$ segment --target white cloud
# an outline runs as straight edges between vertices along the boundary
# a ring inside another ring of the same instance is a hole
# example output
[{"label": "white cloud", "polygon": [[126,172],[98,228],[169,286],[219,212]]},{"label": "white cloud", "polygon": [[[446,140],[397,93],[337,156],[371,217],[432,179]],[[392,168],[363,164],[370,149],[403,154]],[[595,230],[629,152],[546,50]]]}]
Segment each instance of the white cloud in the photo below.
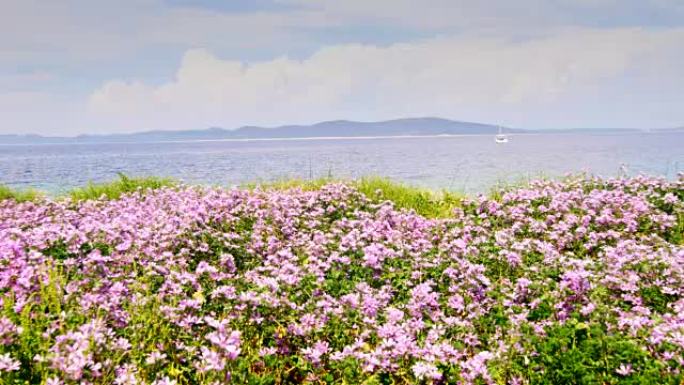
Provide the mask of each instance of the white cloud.
[{"label": "white cloud", "polygon": [[[272,0],[287,5],[254,7],[250,0],[241,0],[250,11],[234,12],[216,7],[177,7],[163,0],[128,0],[120,2],[77,0],[12,0],[3,2],[0,17],[0,133],[35,132],[50,134],[195,128],[218,125],[230,128],[245,124],[283,124],[340,118],[372,120],[405,116],[429,115],[530,126],[682,125],[684,71],[677,66],[684,62],[684,3],[680,0],[486,0],[477,2],[462,0],[413,0]],[[398,42],[393,45],[343,44],[347,42]],[[436,37],[417,42],[418,35]],[[648,29],[622,28],[637,25]]]},{"label": "white cloud", "polygon": [[[527,126],[674,125],[684,121],[684,115],[672,101],[684,103],[680,90],[684,87],[684,76],[676,64],[684,59],[684,29],[655,30],[635,29],[569,29],[547,37],[520,41],[506,39],[461,37],[431,39],[382,47],[363,45],[344,45],[325,47],[301,62],[283,57],[250,64],[218,58],[206,49],[191,50],[186,53],[173,80],[156,86],[136,81],[112,80],[90,95],[89,106],[90,115],[105,130],[130,131],[145,129],[182,129],[220,126],[231,128],[246,124],[276,125],[285,123],[310,122],[336,118],[374,120],[407,116],[435,115],[459,119]],[[625,89],[635,93],[631,98],[624,98]],[[603,103],[604,113],[597,113],[598,103]]]}]

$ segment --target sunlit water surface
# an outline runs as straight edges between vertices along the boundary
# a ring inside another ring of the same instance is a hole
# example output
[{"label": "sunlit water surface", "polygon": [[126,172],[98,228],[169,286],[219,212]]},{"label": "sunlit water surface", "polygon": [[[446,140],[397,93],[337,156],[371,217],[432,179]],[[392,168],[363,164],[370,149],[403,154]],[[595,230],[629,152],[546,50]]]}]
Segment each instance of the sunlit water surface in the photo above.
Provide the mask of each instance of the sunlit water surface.
[{"label": "sunlit water surface", "polygon": [[496,144],[491,136],[302,140],[235,141],[200,141],[153,143],[0,145],[0,182],[14,187],[33,187],[55,193],[92,181],[99,182],[113,179],[117,174],[170,176],[192,184],[235,185],[257,181],[271,181],[289,178],[307,179],[330,176],[340,178],[379,175],[425,187],[442,188],[469,193],[485,192],[498,183],[522,181],[540,176],[555,177],[568,173],[587,172],[607,176],[644,173],[672,178],[684,170],[684,133],[601,134],[516,135],[506,144]]}]

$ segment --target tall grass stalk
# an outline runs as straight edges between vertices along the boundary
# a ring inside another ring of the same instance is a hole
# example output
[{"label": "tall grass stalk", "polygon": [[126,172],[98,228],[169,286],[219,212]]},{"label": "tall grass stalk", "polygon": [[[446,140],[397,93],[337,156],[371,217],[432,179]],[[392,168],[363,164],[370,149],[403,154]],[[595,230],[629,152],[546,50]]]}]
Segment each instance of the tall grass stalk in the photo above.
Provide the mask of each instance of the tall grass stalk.
[{"label": "tall grass stalk", "polygon": [[0,185],[0,201],[8,199],[12,199],[19,202],[36,201],[43,197],[41,193],[37,191],[32,189],[16,190],[4,185]]},{"label": "tall grass stalk", "polygon": [[73,189],[66,194],[75,201],[106,198],[107,199],[118,199],[122,194],[129,193],[141,190],[154,189],[173,186],[177,184],[175,181],[169,178],[151,177],[130,177],[122,173],[118,173],[119,179],[112,182],[98,184],[90,183],[85,187]]},{"label": "tall grass stalk", "polygon": [[321,178],[309,180],[293,179],[257,184],[259,183],[246,184],[245,187],[250,189],[259,188],[267,190],[275,190],[300,189],[306,191],[314,191],[330,183],[344,183],[355,188],[374,202],[391,201],[396,208],[411,210],[428,218],[443,218],[451,216],[453,209],[459,206],[464,196],[447,190],[435,191],[393,181],[387,178],[374,176],[351,180],[328,178]]}]

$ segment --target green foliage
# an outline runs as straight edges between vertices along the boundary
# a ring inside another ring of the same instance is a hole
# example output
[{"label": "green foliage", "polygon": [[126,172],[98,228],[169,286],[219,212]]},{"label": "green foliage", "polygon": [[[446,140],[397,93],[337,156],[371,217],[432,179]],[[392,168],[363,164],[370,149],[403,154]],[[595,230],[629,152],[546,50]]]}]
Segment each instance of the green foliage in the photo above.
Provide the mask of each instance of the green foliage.
[{"label": "green foliage", "polygon": [[[523,253],[521,266],[513,266],[498,255],[503,248],[490,240],[477,245],[480,253],[469,253],[468,260],[484,267],[483,275],[491,281],[493,289],[483,296],[464,298],[465,304],[481,301],[492,304],[484,314],[473,317],[468,329],[479,337],[478,345],[491,346],[496,341],[519,347],[493,359],[489,367],[494,383],[502,383],[511,378],[524,378],[531,384],[684,384],[684,376],[667,368],[668,362],[655,358],[666,350],[662,347],[649,347],[644,335],[631,335],[607,326],[606,320],[615,315],[605,311],[612,298],[605,287],[593,288],[587,297],[599,305],[599,310],[582,317],[576,310],[566,322],[556,322],[561,271],[560,266],[546,263],[542,252]],[[298,313],[287,307],[259,305],[232,313],[237,302],[231,299],[210,301],[212,293],[222,283],[205,273],[198,278],[195,286],[180,286],[184,296],[198,301],[203,313],[219,317],[230,314],[236,324],[250,326],[242,328],[242,355],[226,369],[232,373],[232,383],[259,384],[309,383],[346,384],[397,384],[414,383],[410,372],[378,373],[368,376],[354,359],[332,361],[323,369],[309,363],[295,350],[286,355],[260,357],[254,347],[305,346],[304,338],[286,332],[288,323],[294,323]],[[4,291],[2,314],[22,329],[14,343],[0,349],[0,354],[9,352],[21,362],[21,371],[8,374],[0,383],[44,384],[54,370],[36,358],[47,356],[57,337],[92,319],[100,319],[106,310],[92,308],[87,316],[80,303],[65,294],[67,282],[88,282],[88,270],[68,271],[69,261],[97,249],[105,256],[113,254],[114,245],[92,240],[72,249],[63,241],[49,242],[40,252],[52,261],[33,301],[20,312],[14,312],[15,298]],[[150,383],[161,374],[182,384],[201,384],[224,380],[215,375],[200,373],[189,364],[197,353],[188,353],[171,346],[170,342],[192,345],[198,337],[169,321],[162,309],[177,306],[176,300],[155,295],[166,278],[140,264],[131,263],[108,277],[107,285],[133,276],[138,278],[122,301],[122,310],[131,315],[127,327],[116,329],[117,337],[126,337],[134,348],[127,352],[100,351],[114,362],[126,360],[142,368],[138,375]],[[379,271],[361,264],[361,250],[350,250],[344,255],[352,261],[348,264],[334,262],[323,276],[304,275],[297,285],[289,288],[287,300],[296,306],[307,307],[320,290],[335,299],[353,292],[359,283],[367,283],[371,288],[390,287],[394,303],[406,304],[412,297],[411,277],[416,271],[411,257],[387,259]],[[451,217],[455,208],[461,208],[473,218],[473,225],[491,227],[492,231],[509,229],[510,224],[495,217],[480,218],[477,203],[463,203],[461,197],[448,192],[435,193],[378,177],[345,182],[364,194],[372,204],[390,201],[397,208],[410,210],[429,218]],[[205,224],[215,231],[191,232],[177,247],[191,249],[187,261],[190,271],[194,271],[201,261],[216,265],[220,257],[230,255],[236,274],[242,274],[260,267],[261,255],[249,247],[260,224],[247,216],[231,222],[212,221]],[[126,193],[175,185],[171,180],[156,178],[130,178],[121,174],[118,181],[74,190],[69,195],[75,200],[114,199]],[[346,309],[343,313],[330,315],[330,319],[314,337],[329,342],[332,350],[339,350],[353,343],[364,327],[363,316],[359,311]],[[641,284],[638,293],[644,306],[657,313],[669,312],[676,297],[651,285]],[[421,272],[421,281],[433,281],[444,305],[451,283],[445,269],[450,263],[428,265]],[[682,191],[675,191],[679,199],[676,203],[654,202],[668,213],[677,215],[675,225],[665,233],[668,240],[681,242],[684,218],[674,205],[681,205]],[[317,190],[334,179],[318,179],[309,181],[289,180],[251,188]],[[520,305],[502,305],[515,299],[514,293],[501,289],[522,276],[530,278],[528,298],[520,298]],[[444,384],[461,381],[461,367],[443,364]],[[254,291],[255,296],[267,290],[248,281],[233,281],[238,292]],[[163,367],[144,363],[153,351],[168,355],[168,363]],[[457,337],[458,325],[445,331],[457,349],[466,349],[465,343]],[[520,315],[521,322],[536,322],[543,332],[511,322],[511,313]],[[539,216],[539,206],[548,204],[547,197],[532,200],[530,215]],[[567,245],[574,255],[586,256],[588,252],[579,243]],[[19,199],[12,190],[0,188],[0,199]],[[310,257],[296,248],[292,252],[304,266]],[[346,210],[330,211],[329,220],[347,216]],[[102,383],[113,383],[116,373],[103,372]],[[659,271],[658,265],[649,262],[639,269]],[[535,305],[523,314],[524,301],[537,300]],[[433,250],[420,256],[428,261],[438,252]],[[228,241],[216,234],[240,234]],[[252,319],[256,313],[267,322],[254,323]],[[448,226],[461,227],[461,221],[446,221]],[[88,285],[103,285],[103,281],[91,280]],[[274,217],[263,217],[264,222],[272,224]],[[637,230],[646,234],[650,228],[642,227]],[[503,190],[492,194],[500,199]],[[330,230],[323,224],[320,231]]]},{"label": "green foliage", "polygon": [[8,199],[12,199],[18,202],[36,201],[42,198],[44,196],[37,191],[32,189],[18,190],[12,189],[4,185],[0,185],[0,201]]},{"label": "green foliage", "polygon": [[[532,357],[519,357],[516,361],[517,369],[523,371],[532,384],[679,384],[682,376],[664,375],[664,365],[656,360],[634,340],[622,334],[611,334],[598,324],[588,325],[572,319],[565,324],[547,328],[547,335],[542,337],[532,337],[531,342],[538,354]],[[627,374],[621,374],[617,372],[621,365],[630,365],[634,372]]]},{"label": "green foliage", "polygon": [[644,301],[644,305],[652,309],[661,313],[665,312],[669,304],[675,301],[677,297],[674,295],[669,295],[664,293],[657,287],[645,287],[640,290],[640,295],[643,301]]},{"label": "green foliage", "polygon": [[394,203],[396,208],[414,210],[415,212],[428,218],[444,218],[452,216],[453,209],[460,205],[462,197],[446,190],[436,193],[430,190],[414,187],[392,181],[386,178],[373,177],[363,178],[353,183],[354,186],[372,200],[388,200]]},{"label": "green foliage", "polygon": [[85,187],[72,190],[66,194],[74,200],[78,201],[83,200],[90,200],[103,198],[110,199],[117,199],[123,194],[134,192],[139,190],[156,189],[164,187],[170,187],[177,184],[172,179],[155,177],[145,177],[135,178],[129,177],[122,173],[118,173],[119,179],[109,183],[98,184],[90,183]]},{"label": "green foliage", "polygon": [[252,190],[259,188],[265,190],[279,190],[300,189],[304,191],[313,191],[318,190],[329,183],[339,182],[340,180],[329,178],[320,178],[308,180],[304,179],[293,178],[291,179],[284,179],[267,182],[255,182],[244,184],[242,187]]},{"label": "green foliage", "polygon": [[379,177],[366,177],[356,180],[338,180],[330,178],[323,178],[310,180],[292,179],[266,183],[254,183],[244,186],[253,189],[258,187],[267,190],[277,190],[300,189],[306,191],[315,191],[330,183],[345,183],[355,188],[375,203],[386,201],[392,202],[396,208],[401,209],[413,210],[417,213],[428,218],[446,218],[452,216],[453,209],[460,206],[462,196],[446,190],[436,192],[428,189],[424,189],[393,181],[387,178]]}]

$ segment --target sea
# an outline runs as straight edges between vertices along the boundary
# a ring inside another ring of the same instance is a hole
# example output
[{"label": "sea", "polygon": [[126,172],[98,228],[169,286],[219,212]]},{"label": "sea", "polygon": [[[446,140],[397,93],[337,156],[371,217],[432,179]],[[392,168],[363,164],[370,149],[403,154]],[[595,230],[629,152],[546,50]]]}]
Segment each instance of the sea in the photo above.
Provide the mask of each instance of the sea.
[{"label": "sea", "polygon": [[380,176],[421,187],[471,194],[485,193],[500,185],[525,182],[539,178],[559,178],[568,174],[587,173],[607,177],[643,174],[661,176],[672,179],[684,171],[684,133],[574,133],[509,135],[509,143],[497,144],[491,135],[353,138],[319,138],[252,140],[172,141],[164,142],[142,143],[0,144],[0,183],[15,188],[35,188],[55,195],[90,182],[98,183],[116,179],[118,172],[132,176],[166,176],[191,184],[237,186],[249,183],[263,183],[295,178],[304,180],[324,177],[337,178],[357,178],[365,176]]}]

